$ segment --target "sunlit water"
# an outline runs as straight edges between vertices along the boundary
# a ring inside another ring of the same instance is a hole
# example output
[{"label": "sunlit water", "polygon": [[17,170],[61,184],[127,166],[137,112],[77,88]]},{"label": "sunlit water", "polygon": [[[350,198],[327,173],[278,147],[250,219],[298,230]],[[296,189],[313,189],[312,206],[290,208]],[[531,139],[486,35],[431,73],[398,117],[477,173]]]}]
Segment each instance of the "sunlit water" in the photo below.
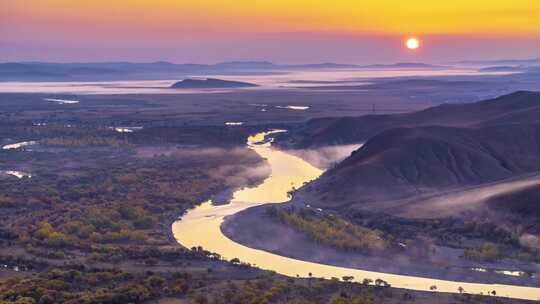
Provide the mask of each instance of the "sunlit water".
[{"label": "sunlit water", "polygon": [[308,110],[311,107],[307,106],[300,106],[289,105],[285,106],[276,106],[276,108],[283,109],[297,110],[302,111]]},{"label": "sunlit water", "polygon": [[[97,95],[95,94],[109,94],[113,95],[120,94],[167,94],[190,93],[199,93],[203,91],[199,90],[176,90],[169,87],[178,80],[143,80],[139,81],[97,81],[57,82],[0,82],[0,93],[35,93],[58,94]],[[49,98],[43,102],[51,102],[65,99]],[[211,89],[207,92],[213,92]]]},{"label": "sunlit water", "polygon": [[228,126],[241,126],[245,123],[243,122],[225,122],[225,125]]},{"label": "sunlit water", "polygon": [[21,142],[12,144],[5,145],[1,148],[4,150],[11,150],[18,149],[29,146],[37,144],[37,142],[35,141],[29,141],[25,142]]},{"label": "sunlit water", "polygon": [[[518,277],[525,276],[528,274],[522,271],[501,270],[495,270],[494,273],[501,275],[511,276]],[[484,272],[484,273],[488,272],[488,269],[484,268],[471,268],[471,270],[479,272]]]},{"label": "sunlit water", "polygon": [[81,102],[78,100],[60,99],[50,98],[46,98],[43,100],[47,101],[62,105],[63,104],[77,104]]},{"label": "sunlit water", "polygon": [[260,250],[250,248],[233,241],[222,233],[220,227],[226,216],[232,215],[248,208],[267,203],[282,203],[288,200],[287,192],[302,185],[306,182],[318,178],[323,172],[300,158],[291,155],[271,148],[271,142],[260,143],[268,133],[261,133],[248,138],[248,146],[268,161],[272,173],[263,183],[256,187],[242,189],[234,193],[234,197],[229,205],[215,206],[209,201],[188,212],[178,221],[174,223],[172,227],[174,235],[178,242],[188,248],[201,246],[205,249],[219,254],[226,259],[239,258],[241,261],[255,265],[263,269],[272,270],[287,276],[295,276],[308,277],[310,272],[314,277],[322,277],[329,278],[333,277],[354,276],[355,280],[359,282],[366,278],[374,280],[381,279],[390,283],[393,287],[425,291],[430,291],[430,287],[435,285],[438,292],[450,292],[457,293],[460,286],[468,293],[480,294],[495,290],[498,296],[534,300],[540,300],[540,288],[493,284],[481,284],[450,281],[411,276],[390,274],[314,263],[286,257]]},{"label": "sunlit water", "polygon": [[139,131],[143,129],[143,127],[111,127],[111,129],[112,129],[119,133],[132,133],[136,131]]},{"label": "sunlit water", "polygon": [[26,178],[30,178],[33,176],[30,174],[25,172],[13,170],[8,170],[4,171],[0,171],[0,173],[1,173],[19,178],[20,179]]}]

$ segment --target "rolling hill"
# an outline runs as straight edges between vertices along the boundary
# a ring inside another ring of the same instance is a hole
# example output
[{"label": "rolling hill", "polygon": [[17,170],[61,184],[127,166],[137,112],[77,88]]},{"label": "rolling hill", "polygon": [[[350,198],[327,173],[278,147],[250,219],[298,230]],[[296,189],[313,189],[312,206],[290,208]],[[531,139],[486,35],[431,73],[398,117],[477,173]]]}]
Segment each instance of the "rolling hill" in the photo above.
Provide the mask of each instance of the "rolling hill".
[{"label": "rolling hill", "polygon": [[413,127],[433,125],[459,127],[468,127],[486,125],[540,121],[540,93],[534,92],[521,91],[490,100],[466,104],[445,104],[417,112],[401,114],[385,115],[368,115],[356,117],[338,117],[313,119],[291,132],[281,134],[275,139],[278,146],[290,148],[309,148],[345,144],[362,143],[379,133],[388,129],[404,127]]},{"label": "rolling hill", "polygon": [[464,128],[433,126],[391,129],[383,132],[369,140],[365,145],[308,187],[314,189],[321,207],[342,207],[377,201],[395,200],[428,193],[462,187],[479,185],[533,172],[540,171],[540,124],[512,124],[499,126],[489,126],[477,128]]},{"label": "rolling hill", "polygon": [[[443,209],[451,205],[427,200],[424,205],[424,198],[443,193],[484,187],[488,185],[523,178],[540,172],[540,94],[532,92],[519,92],[491,100],[470,104],[440,106],[414,113],[397,115],[371,116],[351,118],[313,120],[308,125],[317,125],[318,129],[309,130],[314,137],[303,137],[303,144],[309,146],[339,142],[351,142],[365,140],[365,144],[336,166],[322,175],[319,179],[300,189],[295,196],[295,201],[326,209],[340,210],[359,209],[415,217],[424,215],[429,217],[448,216],[458,215],[462,212],[492,212],[520,214],[536,206],[533,201],[520,204],[503,204],[494,202],[486,208],[484,203],[471,205],[473,201],[485,200],[485,194],[472,196],[469,204],[455,204],[451,212]],[[333,142],[327,141],[332,135],[336,137]]]}]

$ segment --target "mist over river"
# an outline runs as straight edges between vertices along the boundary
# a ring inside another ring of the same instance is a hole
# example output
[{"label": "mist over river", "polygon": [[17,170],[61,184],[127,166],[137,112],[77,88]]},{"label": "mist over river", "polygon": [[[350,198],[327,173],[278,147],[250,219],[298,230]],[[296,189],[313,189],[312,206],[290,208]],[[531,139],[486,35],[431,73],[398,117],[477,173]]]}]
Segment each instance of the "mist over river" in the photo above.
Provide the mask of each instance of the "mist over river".
[{"label": "mist over river", "polygon": [[[98,81],[0,81],[0,93],[34,93],[57,94],[95,95],[108,94],[114,95],[125,94],[187,94],[216,93],[247,90],[307,88],[314,86],[351,85],[359,86],[369,84],[370,79],[407,77],[424,77],[490,75],[504,75],[512,73],[490,72],[480,72],[477,68],[467,67],[450,68],[416,69],[394,69],[382,68],[303,70],[284,70],[277,73],[273,71],[257,71],[240,75],[215,74],[203,75],[168,75],[167,79],[145,80],[120,80]],[[259,86],[254,88],[230,89],[226,88],[214,89],[174,89],[170,88],[176,81],[188,78],[214,78],[233,81],[243,81],[255,84]]]},{"label": "mist over river", "polygon": [[394,287],[424,291],[430,291],[430,286],[437,285],[437,292],[446,292],[457,293],[461,286],[467,293],[478,294],[495,290],[498,296],[521,299],[540,300],[540,288],[493,284],[469,283],[368,271],[309,262],[286,257],[260,250],[250,248],[233,241],[223,234],[220,228],[226,217],[237,213],[248,208],[265,204],[279,204],[287,201],[289,191],[319,177],[323,172],[300,158],[272,148],[271,134],[284,131],[276,130],[264,133],[259,133],[248,138],[247,145],[267,161],[271,169],[271,175],[261,184],[255,187],[240,189],[233,194],[233,198],[229,204],[216,206],[210,201],[205,202],[198,207],[189,211],[172,225],[173,233],[178,242],[187,248],[201,246],[206,250],[220,254],[225,259],[237,258],[241,261],[268,270],[272,270],[284,275],[308,277],[310,273],[314,277],[323,277],[328,278],[335,277],[354,276],[355,281],[361,282],[366,278],[374,280],[381,279],[389,283]]}]

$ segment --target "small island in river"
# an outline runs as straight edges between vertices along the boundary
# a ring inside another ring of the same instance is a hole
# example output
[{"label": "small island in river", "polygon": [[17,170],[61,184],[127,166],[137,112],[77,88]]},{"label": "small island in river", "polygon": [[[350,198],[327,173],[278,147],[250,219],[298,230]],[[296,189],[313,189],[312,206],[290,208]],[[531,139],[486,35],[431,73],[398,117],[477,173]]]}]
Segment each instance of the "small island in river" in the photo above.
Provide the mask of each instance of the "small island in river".
[{"label": "small island in river", "polygon": [[258,85],[254,84],[245,82],[224,80],[220,79],[208,78],[206,79],[185,79],[181,81],[177,82],[171,86],[171,88],[178,89],[204,89],[227,88],[234,88],[255,87]]}]

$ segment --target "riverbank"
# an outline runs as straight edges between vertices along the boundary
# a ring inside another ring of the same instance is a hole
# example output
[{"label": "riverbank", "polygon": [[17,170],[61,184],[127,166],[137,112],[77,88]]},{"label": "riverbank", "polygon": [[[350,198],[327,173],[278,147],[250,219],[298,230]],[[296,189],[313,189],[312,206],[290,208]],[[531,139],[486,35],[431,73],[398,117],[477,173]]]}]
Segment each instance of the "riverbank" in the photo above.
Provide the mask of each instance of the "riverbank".
[{"label": "riverbank", "polygon": [[[230,239],[251,248],[262,250],[290,258],[329,265],[392,274],[423,277],[429,279],[458,281],[471,283],[502,284],[529,286],[539,286],[539,279],[528,276],[515,276],[495,273],[486,269],[507,269],[516,265],[489,263],[480,263],[460,258],[464,250],[438,246],[426,256],[414,256],[419,250],[412,248],[401,253],[392,254],[367,255],[341,250],[320,244],[311,239],[304,233],[282,223],[276,218],[269,214],[268,209],[277,206],[262,205],[242,211],[226,218],[221,227],[221,232]],[[290,204],[283,204],[276,208],[287,208]],[[325,212],[323,209],[317,212]]]}]

